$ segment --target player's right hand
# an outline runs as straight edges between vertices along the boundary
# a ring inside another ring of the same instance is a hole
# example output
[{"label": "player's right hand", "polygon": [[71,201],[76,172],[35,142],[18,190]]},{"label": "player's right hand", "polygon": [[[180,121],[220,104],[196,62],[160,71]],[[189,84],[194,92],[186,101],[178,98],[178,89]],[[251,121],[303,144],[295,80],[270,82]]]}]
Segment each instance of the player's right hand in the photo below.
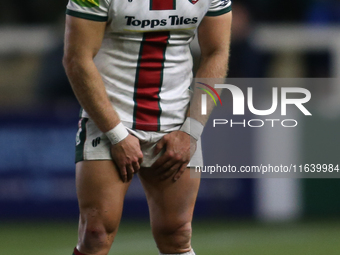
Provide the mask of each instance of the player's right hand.
[{"label": "player's right hand", "polygon": [[132,178],[134,173],[137,173],[143,160],[143,154],[141,150],[139,140],[135,137],[129,134],[125,139],[114,145],[111,145],[111,153],[113,160],[117,166],[120,174],[120,176],[123,182],[129,182]]}]

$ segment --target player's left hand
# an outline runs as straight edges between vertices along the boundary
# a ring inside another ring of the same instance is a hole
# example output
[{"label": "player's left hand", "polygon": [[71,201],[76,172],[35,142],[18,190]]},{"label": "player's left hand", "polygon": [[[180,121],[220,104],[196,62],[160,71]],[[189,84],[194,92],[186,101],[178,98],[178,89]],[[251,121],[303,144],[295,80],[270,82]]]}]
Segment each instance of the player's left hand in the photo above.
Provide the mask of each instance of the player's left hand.
[{"label": "player's left hand", "polygon": [[177,181],[186,169],[189,162],[196,149],[196,141],[188,134],[182,131],[174,131],[162,137],[162,138],[157,144],[154,152],[156,156],[165,146],[165,151],[163,155],[158,158],[153,164],[152,167],[154,170],[156,175],[159,175],[161,180],[164,180],[172,176],[174,181]]}]

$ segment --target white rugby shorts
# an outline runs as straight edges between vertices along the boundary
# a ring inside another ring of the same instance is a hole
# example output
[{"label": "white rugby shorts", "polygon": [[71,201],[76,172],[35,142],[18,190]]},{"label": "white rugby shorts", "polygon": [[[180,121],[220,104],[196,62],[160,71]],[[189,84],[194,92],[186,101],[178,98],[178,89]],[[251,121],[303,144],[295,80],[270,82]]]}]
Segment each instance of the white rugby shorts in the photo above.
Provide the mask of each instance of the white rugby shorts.
[{"label": "white rugby shorts", "polygon": [[[110,149],[111,143],[104,133],[99,130],[94,122],[89,118],[81,118],[79,122],[77,135],[76,136],[76,163],[81,161],[92,160],[112,160]],[[143,154],[143,160],[142,167],[149,167],[163,154],[165,150],[163,150],[158,154],[154,156],[154,150],[157,143],[163,136],[173,131],[179,130],[181,126],[177,126],[164,131],[158,132],[147,131],[127,129],[129,132],[140,140],[141,149]],[[187,167],[203,166],[203,161],[201,144],[201,140],[198,140],[196,150]]]}]

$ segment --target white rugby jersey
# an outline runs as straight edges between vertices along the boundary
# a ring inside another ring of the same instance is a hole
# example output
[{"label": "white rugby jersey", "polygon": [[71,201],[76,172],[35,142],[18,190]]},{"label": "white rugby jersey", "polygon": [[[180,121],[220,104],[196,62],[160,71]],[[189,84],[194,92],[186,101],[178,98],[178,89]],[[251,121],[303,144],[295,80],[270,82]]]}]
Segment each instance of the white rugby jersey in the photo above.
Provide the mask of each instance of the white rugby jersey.
[{"label": "white rugby jersey", "polygon": [[[192,59],[189,46],[201,21],[205,15],[210,16],[217,16],[229,12],[231,8],[231,0],[70,0],[68,4],[66,14],[77,17],[97,21],[108,22],[102,45],[94,60],[104,82],[108,96],[124,124],[130,128],[148,131],[161,131],[183,123],[190,98],[189,86],[192,80]],[[82,117],[88,117],[87,113],[83,111]]]}]

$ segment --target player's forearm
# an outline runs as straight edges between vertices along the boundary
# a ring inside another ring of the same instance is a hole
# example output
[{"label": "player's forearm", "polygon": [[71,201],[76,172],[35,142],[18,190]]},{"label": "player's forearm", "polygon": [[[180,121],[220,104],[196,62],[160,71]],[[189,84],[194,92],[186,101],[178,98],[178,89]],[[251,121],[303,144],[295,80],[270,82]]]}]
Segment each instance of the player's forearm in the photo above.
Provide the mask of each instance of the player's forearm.
[{"label": "player's forearm", "polygon": [[[197,72],[196,78],[221,78],[219,79],[225,78],[227,74],[228,68],[229,49],[225,48],[224,50],[217,50],[206,56],[201,56],[201,62],[199,68]],[[197,120],[204,125],[207,121],[214,107],[214,102],[208,99],[207,106],[207,114],[202,116],[201,111],[201,95],[206,92],[196,88],[197,84],[193,84],[194,88],[194,94],[190,104],[190,108],[187,115]],[[219,95],[221,93],[221,89],[215,89]]]},{"label": "player's forearm", "polygon": [[225,78],[227,74],[228,68],[229,50],[228,48],[224,48],[220,50],[216,50],[208,54],[204,55],[201,56],[201,59],[199,67],[195,78]]},{"label": "player's forearm", "polygon": [[64,66],[74,92],[80,104],[93,120],[102,132],[107,132],[116,126],[120,121],[119,117],[109,101],[102,79],[92,59],[91,60],[87,60],[64,58]]}]

